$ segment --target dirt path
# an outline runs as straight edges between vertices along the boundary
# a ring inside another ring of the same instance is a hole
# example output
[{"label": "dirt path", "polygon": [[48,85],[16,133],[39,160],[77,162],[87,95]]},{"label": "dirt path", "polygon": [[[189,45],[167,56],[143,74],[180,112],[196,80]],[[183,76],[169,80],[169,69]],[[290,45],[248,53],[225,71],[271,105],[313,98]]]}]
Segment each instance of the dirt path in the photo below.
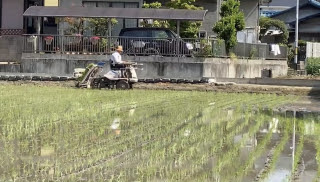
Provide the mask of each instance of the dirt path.
[{"label": "dirt path", "polygon": [[240,85],[220,86],[216,86],[208,84],[180,84],[158,83],[139,83],[134,85],[134,88],[139,89],[143,89],[166,90],[176,90],[195,91],[193,90],[200,91],[215,91],[219,92],[242,93],[259,93],[268,94],[272,93],[282,95],[293,95],[302,96],[295,103],[288,105],[281,106],[281,110],[287,110],[307,112],[313,112],[320,113],[320,88],[304,87],[277,86],[261,85],[246,85],[248,84]]},{"label": "dirt path", "polygon": [[134,88],[143,89],[167,90],[185,90],[208,91],[219,91],[223,92],[242,93],[272,93],[284,95],[290,95],[311,96],[320,96],[320,88],[304,87],[277,86],[264,85],[260,85],[244,84],[238,85],[220,86],[216,86],[208,84],[181,84],[161,83],[139,83],[134,85]]}]

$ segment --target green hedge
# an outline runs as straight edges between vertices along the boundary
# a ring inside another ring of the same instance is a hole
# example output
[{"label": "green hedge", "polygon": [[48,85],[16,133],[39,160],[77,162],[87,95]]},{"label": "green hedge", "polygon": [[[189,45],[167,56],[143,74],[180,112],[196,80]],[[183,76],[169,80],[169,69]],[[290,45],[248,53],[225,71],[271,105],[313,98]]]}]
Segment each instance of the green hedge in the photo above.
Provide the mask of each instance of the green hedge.
[{"label": "green hedge", "polygon": [[320,75],[320,58],[308,58],[306,68],[308,74],[315,75]]}]

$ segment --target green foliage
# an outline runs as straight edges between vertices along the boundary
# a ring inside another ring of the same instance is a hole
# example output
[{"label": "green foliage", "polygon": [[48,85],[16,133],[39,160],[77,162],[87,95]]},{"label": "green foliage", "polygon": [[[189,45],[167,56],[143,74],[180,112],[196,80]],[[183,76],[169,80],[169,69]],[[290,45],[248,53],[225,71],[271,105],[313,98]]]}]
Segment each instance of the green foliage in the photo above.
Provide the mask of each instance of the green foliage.
[{"label": "green foliage", "polygon": [[256,56],[257,52],[257,50],[254,46],[253,48],[251,48],[250,52],[249,59],[252,59],[256,57],[257,55]]},{"label": "green foliage", "polygon": [[289,36],[289,32],[288,32],[286,24],[283,21],[266,17],[261,17],[260,20],[259,24],[261,28],[260,35],[260,37],[265,35],[266,31],[271,27],[273,27],[278,28],[281,32],[282,30],[283,34],[281,34],[281,43],[286,44],[287,44]]},{"label": "green foliage", "polygon": [[86,67],[85,71],[82,75],[82,76],[78,78],[78,81],[82,81],[87,73],[90,72],[88,71],[96,65],[92,63],[90,64]]},{"label": "green foliage", "polygon": [[145,3],[143,4],[142,8],[147,8],[158,9],[162,7],[162,4],[159,2],[154,2],[149,4]]},{"label": "green foliage", "polygon": [[[118,23],[116,19],[112,18],[111,20],[106,18],[71,18],[67,17],[62,20],[63,22],[67,22],[68,24],[68,29],[66,29],[65,34],[80,34],[82,35],[84,31],[88,30],[92,30],[93,31],[93,35],[102,36],[103,36],[107,35],[108,29],[108,22],[111,21],[111,25],[113,26]],[[85,21],[89,23],[89,25],[85,25]]]},{"label": "green foliage", "polygon": [[68,35],[77,34],[83,34],[83,32],[89,27],[85,27],[84,24],[85,18],[73,18],[67,17],[62,20],[63,22],[67,22],[68,23],[68,27],[65,31],[65,34],[70,34]]},{"label": "green foliage", "polygon": [[111,26],[113,26],[119,22],[116,19],[112,18],[113,19],[103,18],[90,18],[86,20],[89,22],[89,28],[93,31],[93,35],[102,36],[106,36],[108,33],[108,24],[110,20],[111,22]]},{"label": "green foliage", "polygon": [[[143,27],[147,27],[151,28],[149,27],[162,28],[169,28],[169,26],[170,26],[168,21],[166,20],[153,20],[152,24],[150,24],[146,21],[148,20],[145,20],[139,24]],[[142,7],[148,9],[148,8],[153,9],[158,9],[162,7],[162,4],[159,2],[154,2],[149,4],[145,3],[144,3]]]},{"label": "green foliage", "polygon": [[288,53],[287,57],[288,59],[288,63],[290,63],[294,60],[295,52],[294,48],[292,46],[288,46]]},{"label": "green foliage", "polygon": [[298,46],[306,46],[307,42],[308,41],[302,40],[298,40]]},{"label": "green foliage", "polygon": [[236,61],[238,57],[237,56],[235,53],[231,52],[229,54],[230,59],[234,61]]},{"label": "green foliage", "polygon": [[220,13],[221,19],[214,25],[213,30],[214,31],[218,34],[218,37],[224,40],[226,45],[227,52],[237,44],[237,32],[243,30],[245,27],[244,13],[240,11],[239,6],[240,8],[240,1],[238,0],[224,0],[224,1],[221,6],[221,10]]},{"label": "green foliage", "polygon": [[200,51],[198,53],[194,54],[199,57],[208,56],[212,55],[213,53],[212,46],[209,42],[205,40],[201,40],[200,45]]},{"label": "green foliage", "polygon": [[320,75],[320,58],[308,58],[306,68],[308,74],[315,75]]},{"label": "green foliage", "polygon": [[[198,35],[199,29],[201,25],[201,22],[196,22],[186,21],[180,23],[180,36],[184,38],[196,38]],[[200,7],[194,6],[195,0],[180,0],[178,1],[172,1],[167,4],[166,7],[173,9],[180,9],[197,10],[201,10],[204,8]],[[174,31],[176,31],[177,27],[177,23],[176,21],[168,20],[154,20],[152,24],[149,24],[146,20],[141,23],[141,26],[146,27],[154,27],[169,28]],[[157,9],[162,8],[162,4],[158,2],[147,4],[146,2],[143,6],[143,8],[152,8]]]},{"label": "green foliage", "polygon": [[[180,36],[183,38],[196,38],[198,35],[200,27],[203,24],[200,22],[196,22],[186,21],[180,23]],[[180,9],[197,10],[201,10],[204,8],[195,6],[194,3],[197,1],[195,0],[178,0],[174,1],[170,1],[166,6],[173,9]],[[169,21],[170,27],[171,29],[176,30],[176,25],[177,27],[176,21]]]}]

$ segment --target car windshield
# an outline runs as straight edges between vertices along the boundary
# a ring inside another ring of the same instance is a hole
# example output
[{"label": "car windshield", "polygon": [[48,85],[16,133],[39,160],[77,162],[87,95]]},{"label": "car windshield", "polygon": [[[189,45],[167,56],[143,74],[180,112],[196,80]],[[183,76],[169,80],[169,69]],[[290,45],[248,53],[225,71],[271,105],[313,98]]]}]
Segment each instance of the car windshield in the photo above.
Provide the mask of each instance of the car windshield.
[{"label": "car windshield", "polygon": [[151,32],[149,31],[133,30],[128,30],[130,31],[124,31],[122,34],[122,36],[127,37],[151,37]]},{"label": "car windshield", "polygon": [[161,38],[165,39],[168,38],[172,38],[171,34],[169,34],[164,30],[154,30],[152,31],[153,33],[152,37],[157,38]]},{"label": "car windshield", "polygon": [[121,32],[120,36],[129,37],[141,37],[154,38],[165,39],[180,38],[178,35],[173,32],[169,30],[163,29],[164,30],[160,29],[138,29],[134,30],[125,30],[122,32]]}]

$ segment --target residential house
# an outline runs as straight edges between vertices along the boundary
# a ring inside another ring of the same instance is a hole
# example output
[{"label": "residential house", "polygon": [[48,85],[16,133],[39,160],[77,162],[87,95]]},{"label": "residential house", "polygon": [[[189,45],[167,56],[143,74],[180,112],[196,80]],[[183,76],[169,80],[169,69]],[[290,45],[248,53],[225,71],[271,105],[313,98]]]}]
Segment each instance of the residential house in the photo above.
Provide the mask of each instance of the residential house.
[{"label": "residential house", "polygon": [[278,13],[282,11],[286,10],[295,6],[296,6],[296,1],[294,0],[268,0],[264,2],[263,3],[260,7],[260,15],[262,16],[269,17]]},{"label": "residential house", "polygon": [[[238,39],[241,42],[245,42],[256,43],[258,40],[258,34],[259,12],[259,0],[240,0],[241,6],[240,4],[240,9],[244,12],[245,16],[246,28],[243,32],[239,34]],[[221,4],[223,0],[196,0],[195,6],[196,5],[202,7],[206,10],[208,10],[208,12],[204,20],[200,29],[200,31],[207,35],[205,36],[212,37],[216,37],[216,35],[212,30],[213,26],[218,20],[220,16],[219,14],[220,10]],[[171,0],[146,0],[147,3],[155,2],[157,1],[163,3],[161,4],[165,4]]]},{"label": "residential house", "polygon": [[[98,7],[113,8],[111,7],[120,8],[141,8],[143,4],[143,0],[60,0],[60,6],[67,7],[77,6],[92,7]],[[138,20],[136,19],[117,19],[118,23],[113,27],[112,31],[112,35],[114,36],[118,36],[121,29],[124,28],[138,27]]]},{"label": "residential house", "polygon": [[[23,17],[23,13],[31,6],[62,6],[66,7],[79,6],[86,6],[109,7],[116,7],[135,8],[142,7],[142,0],[0,0],[0,34],[2,35],[0,38],[0,52],[1,56],[0,61],[19,61],[21,58],[22,47],[23,43],[22,38],[20,35],[25,34],[32,34],[36,33],[37,25],[37,19],[33,17]],[[58,34],[63,27],[60,27],[58,22],[56,18],[49,17],[45,17],[41,23],[42,28],[41,29],[41,34]],[[123,20],[118,20],[118,24],[114,28],[113,35],[118,35],[119,31],[123,28],[130,27],[134,27],[138,26],[137,20],[129,20],[121,19]]]},{"label": "residential house", "polygon": [[[311,41],[320,41],[320,23],[319,25],[320,19],[320,1],[318,0],[300,0],[299,22],[299,38],[300,40]],[[286,10],[278,13],[270,17],[284,21],[288,26],[288,27],[290,34],[289,42],[294,42],[295,36],[296,14],[296,7],[292,7],[292,8]]]},{"label": "residential house", "polygon": [[[1,53],[0,61],[18,61],[21,59],[22,45],[22,38],[20,35],[24,33],[35,33],[36,28],[36,22],[35,18],[24,18],[23,13],[28,7],[33,6],[58,6],[58,0],[0,0],[0,35],[1,33],[0,42],[0,55]],[[43,24],[44,30],[48,30],[52,29],[50,24],[51,23],[47,21]]]}]

